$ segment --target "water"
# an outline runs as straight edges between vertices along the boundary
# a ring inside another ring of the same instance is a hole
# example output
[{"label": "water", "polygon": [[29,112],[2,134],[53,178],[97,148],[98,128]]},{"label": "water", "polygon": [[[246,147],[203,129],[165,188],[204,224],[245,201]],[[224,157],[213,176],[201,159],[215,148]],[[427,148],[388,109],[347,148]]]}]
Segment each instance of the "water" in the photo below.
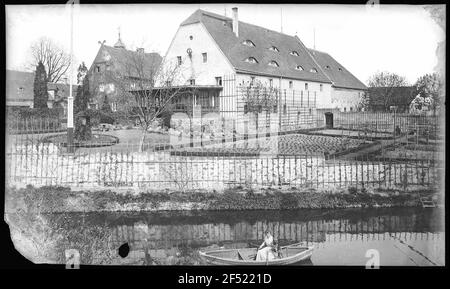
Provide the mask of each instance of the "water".
[{"label": "water", "polygon": [[112,213],[64,214],[64,218],[76,221],[83,226],[71,225],[72,230],[79,231],[82,226],[86,227],[101,226],[108,229],[110,233],[109,244],[114,249],[127,242],[130,247],[130,254],[125,258],[118,257],[116,261],[122,264],[170,264],[201,265],[205,263],[198,257],[198,251],[216,248],[240,248],[261,243],[264,230],[268,227],[281,245],[299,242],[316,246],[311,260],[297,265],[355,265],[364,266],[369,259],[366,255],[367,250],[374,249],[379,251],[381,267],[389,265],[423,266],[444,265],[444,255],[445,233],[442,221],[444,214],[443,209],[401,208],[386,209],[310,210],[282,211],[241,211],[219,212],[172,212],[150,213]]}]

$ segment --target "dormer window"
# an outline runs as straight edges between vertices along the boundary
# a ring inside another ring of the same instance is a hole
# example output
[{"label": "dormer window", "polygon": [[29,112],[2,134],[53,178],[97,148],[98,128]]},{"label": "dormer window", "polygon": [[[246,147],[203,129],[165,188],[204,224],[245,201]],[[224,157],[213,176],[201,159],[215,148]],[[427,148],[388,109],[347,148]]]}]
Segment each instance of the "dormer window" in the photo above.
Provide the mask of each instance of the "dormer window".
[{"label": "dormer window", "polygon": [[301,71],[303,71],[304,70],[302,66],[298,65],[297,65],[295,69]]},{"label": "dormer window", "polygon": [[275,61],[271,61],[267,64],[270,66],[277,67],[279,67],[279,64]]},{"label": "dormer window", "polygon": [[340,67],[337,69],[340,71],[342,71],[342,68]]},{"label": "dormer window", "polygon": [[328,65],[325,66],[326,69],[330,69],[330,66]]},{"label": "dormer window", "polygon": [[275,52],[279,52],[279,49],[277,47],[273,46],[268,49]]},{"label": "dormer window", "polygon": [[245,62],[252,63],[258,63],[258,61],[253,57],[247,57],[249,58],[245,59]]},{"label": "dormer window", "polygon": [[255,47],[255,44],[250,40],[245,40],[243,43],[244,45],[252,47]]},{"label": "dormer window", "polygon": [[294,56],[299,56],[298,52],[297,51],[293,51],[289,53]]},{"label": "dormer window", "polygon": [[315,73],[317,73],[317,69],[313,68],[312,69],[311,67],[310,72]]}]

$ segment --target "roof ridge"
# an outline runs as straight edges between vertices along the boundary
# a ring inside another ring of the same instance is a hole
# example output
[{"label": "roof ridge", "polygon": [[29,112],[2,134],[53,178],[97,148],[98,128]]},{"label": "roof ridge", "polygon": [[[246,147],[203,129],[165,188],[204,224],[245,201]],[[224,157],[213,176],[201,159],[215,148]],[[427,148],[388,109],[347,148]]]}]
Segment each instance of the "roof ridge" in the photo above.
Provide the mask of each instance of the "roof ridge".
[{"label": "roof ridge", "polygon": [[[278,31],[270,29],[265,27],[250,23],[244,21],[238,20],[238,22],[248,25],[264,29],[268,31],[272,32],[286,36],[291,37],[295,37],[295,36]],[[200,9],[196,10],[198,11],[202,11],[200,12],[206,16],[208,16],[214,18],[224,18],[219,20],[231,20],[232,22],[232,18],[220,15],[215,13]],[[212,15],[207,15],[210,14]]]}]

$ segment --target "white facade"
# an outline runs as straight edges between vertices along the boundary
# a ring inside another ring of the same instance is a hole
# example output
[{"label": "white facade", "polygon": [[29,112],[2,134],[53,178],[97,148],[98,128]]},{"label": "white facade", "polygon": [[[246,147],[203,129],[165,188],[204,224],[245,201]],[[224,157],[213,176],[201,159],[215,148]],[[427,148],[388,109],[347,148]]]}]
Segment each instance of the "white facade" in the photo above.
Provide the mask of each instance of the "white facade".
[{"label": "white facade", "polygon": [[[218,78],[223,79],[224,76],[236,74],[236,85],[248,85],[253,79],[262,82],[265,86],[270,86],[270,80],[272,80],[272,85],[288,92],[295,91],[296,95],[304,94],[305,96],[309,94],[312,100],[315,96],[317,108],[331,108],[332,104],[331,99],[332,88],[330,83],[323,83],[293,79],[281,78],[270,76],[256,75],[237,73],[229,61],[220,49],[202,23],[202,22],[183,26],[180,26],[171,43],[165,57],[165,65],[172,65],[181,61],[178,74],[178,80],[172,85],[184,85],[188,84],[203,85],[218,85]],[[188,48],[191,52],[191,58],[188,53]],[[195,83],[190,81],[195,79]]]},{"label": "white facade", "polygon": [[[195,79],[195,85],[216,85],[216,77],[221,77],[234,73],[234,69],[228,60],[219,48],[207,30],[202,23],[189,24],[191,25],[180,26],[171,43],[165,57],[165,65],[178,63],[178,58],[181,58],[182,63],[179,69],[178,79],[174,85],[179,85],[190,84],[190,79]],[[190,58],[188,54],[187,49],[192,51]],[[204,62],[203,55],[206,52],[206,62]]]},{"label": "white facade", "polygon": [[339,109],[340,111],[345,112],[357,111],[360,107],[361,102],[363,99],[365,92],[364,90],[346,89],[333,87],[331,94],[331,102],[332,106]]}]

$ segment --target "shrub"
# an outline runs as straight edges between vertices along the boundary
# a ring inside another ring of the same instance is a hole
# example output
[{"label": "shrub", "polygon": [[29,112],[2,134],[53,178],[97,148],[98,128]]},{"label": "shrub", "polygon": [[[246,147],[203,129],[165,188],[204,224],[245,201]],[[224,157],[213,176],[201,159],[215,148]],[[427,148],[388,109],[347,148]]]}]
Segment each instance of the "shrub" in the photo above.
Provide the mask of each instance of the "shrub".
[{"label": "shrub", "polygon": [[348,190],[349,193],[353,195],[357,194],[357,188],[355,187],[349,187]]}]

